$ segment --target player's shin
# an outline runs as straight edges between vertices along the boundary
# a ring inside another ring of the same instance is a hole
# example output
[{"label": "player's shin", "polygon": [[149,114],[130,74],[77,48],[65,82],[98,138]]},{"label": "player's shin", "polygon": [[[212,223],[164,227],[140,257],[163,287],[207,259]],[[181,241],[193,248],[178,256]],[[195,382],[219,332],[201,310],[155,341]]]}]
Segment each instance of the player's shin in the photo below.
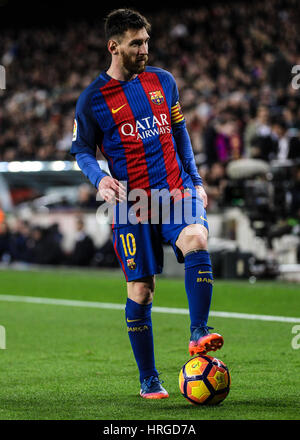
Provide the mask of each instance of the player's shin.
[{"label": "player's shin", "polygon": [[185,286],[189,305],[191,338],[189,346],[189,351],[191,355],[198,353],[204,354],[208,351],[214,350],[221,348],[223,344],[223,337],[217,333],[210,333],[207,324],[211,301],[213,285],[213,279],[212,268],[209,253],[205,250],[197,250],[189,253],[185,255]]},{"label": "player's shin", "polygon": [[188,300],[191,323],[191,332],[196,328],[202,326],[206,326],[208,318],[211,301],[213,285],[213,279],[212,268],[209,254],[205,249],[188,253],[185,257],[185,286]]},{"label": "player's shin", "polygon": [[154,350],[152,325],[151,316],[151,312],[152,304],[144,305],[137,303],[129,298],[128,297],[125,310],[126,322],[130,341],[137,365],[139,370],[141,384],[145,378],[152,376],[158,376],[158,373],[155,367]]}]

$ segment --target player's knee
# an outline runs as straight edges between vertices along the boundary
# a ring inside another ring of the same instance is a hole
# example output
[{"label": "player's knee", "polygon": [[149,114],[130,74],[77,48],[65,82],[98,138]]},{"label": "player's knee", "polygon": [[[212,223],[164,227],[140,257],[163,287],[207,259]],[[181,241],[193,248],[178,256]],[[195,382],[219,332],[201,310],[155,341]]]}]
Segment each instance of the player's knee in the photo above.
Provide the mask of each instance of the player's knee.
[{"label": "player's knee", "polygon": [[134,281],[128,283],[128,297],[134,301],[140,304],[148,304],[152,302],[153,300],[154,290],[155,284],[154,277],[149,277],[151,278],[146,278],[142,280]]},{"label": "player's knee", "polygon": [[207,249],[207,237],[203,234],[196,234],[198,235],[191,236],[189,241],[189,245],[190,249],[196,249],[203,250]]},{"label": "player's knee", "polygon": [[140,304],[146,304],[144,305],[151,303],[153,299],[153,291],[145,286],[135,285],[128,296],[129,296],[129,298],[136,302]]},{"label": "player's knee", "polygon": [[201,225],[191,225],[183,230],[178,239],[176,244],[181,251],[184,255],[188,252],[192,250],[207,250],[207,230]]}]

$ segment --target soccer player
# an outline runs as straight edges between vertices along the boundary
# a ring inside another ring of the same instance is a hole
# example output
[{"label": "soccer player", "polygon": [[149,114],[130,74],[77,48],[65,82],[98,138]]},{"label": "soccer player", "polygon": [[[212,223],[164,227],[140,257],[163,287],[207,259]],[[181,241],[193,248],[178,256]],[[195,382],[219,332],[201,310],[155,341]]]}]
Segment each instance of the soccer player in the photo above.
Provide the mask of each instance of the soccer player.
[{"label": "soccer player", "polygon": [[[146,18],[136,11],[129,9],[113,10],[106,18],[105,31],[111,62],[107,71],[103,71],[80,95],[76,107],[71,153],[75,156],[79,167],[97,189],[104,200],[108,202],[117,201],[113,227],[113,240],[115,251],[126,278],[128,296],[125,309],[125,314],[129,338],[139,371],[141,385],[140,394],[143,398],[157,399],[170,397],[160,381],[155,365],[151,312],[155,283],[155,275],[163,271],[163,242],[172,245],[178,261],[185,264],[185,287],[189,305],[191,337],[189,343],[190,356],[222,348],[224,338],[216,333],[211,333],[207,323],[212,295],[213,279],[210,257],[207,248],[208,227],[205,210],[207,203],[207,197],[197,170],[192,149],[183,114],[180,107],[178,90],[173,76],[163,69],[147,66],[150,25]],[[170,222],[151,223],[151,211],[146,221],[128,222],[124,224],[118,220],[118,211],[127,198],[126,185],[129,191],[140,189],[151,195],[153,190],[166,190],[181,197],[171,197]],[[201,213],[190,224],[185,217],[179,223],[174,220],[175,206],[182,200],[184,209],[188,208]],[[95,157],[98,146],[108,162],[111,176],[101,170]]]}]

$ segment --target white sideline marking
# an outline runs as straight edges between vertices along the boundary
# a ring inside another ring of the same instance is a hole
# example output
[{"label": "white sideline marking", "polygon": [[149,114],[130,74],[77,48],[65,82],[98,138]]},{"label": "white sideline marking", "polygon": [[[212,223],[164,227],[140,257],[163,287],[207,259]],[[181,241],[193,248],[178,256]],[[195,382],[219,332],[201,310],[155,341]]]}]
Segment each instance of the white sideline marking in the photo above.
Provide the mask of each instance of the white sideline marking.
[{"label": "white sideline marking", "polygon": [[[40,304],[57,305],[79,307],[106,309],[125,310],[125,304],[108,303],[74,300],[60,299],[24,296],[6,295],[0,295],[0,301],[31,303]],[[215,317],[230,318],[254,320],[278,322],[300,323],[300,318],[266,315],[251,314],[217,311],[210,311],[210,316]],[[153,306],[152,310],[157,313],[176,314],[188,315],[190,310],[182,308],[157,307]]]}]

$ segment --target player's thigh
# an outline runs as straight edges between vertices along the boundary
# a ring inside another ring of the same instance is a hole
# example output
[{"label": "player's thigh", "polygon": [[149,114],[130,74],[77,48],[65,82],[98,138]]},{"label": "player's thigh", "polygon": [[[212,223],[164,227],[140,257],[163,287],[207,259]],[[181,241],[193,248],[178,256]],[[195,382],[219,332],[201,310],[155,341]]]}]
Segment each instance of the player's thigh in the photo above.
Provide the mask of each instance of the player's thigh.
[{"label": "player's thigh", "polygon": [[197,194],[194,193],[187,196],[181,201],[174,204],[174,216],[171,210],[170,223],[162,225],[162,234],[165,242],[171,244],[175,253],[178,263],[184,263],[184,255],[191,250],[197,249],[207,249],[208,225],[206,214],[202,201]]}]

